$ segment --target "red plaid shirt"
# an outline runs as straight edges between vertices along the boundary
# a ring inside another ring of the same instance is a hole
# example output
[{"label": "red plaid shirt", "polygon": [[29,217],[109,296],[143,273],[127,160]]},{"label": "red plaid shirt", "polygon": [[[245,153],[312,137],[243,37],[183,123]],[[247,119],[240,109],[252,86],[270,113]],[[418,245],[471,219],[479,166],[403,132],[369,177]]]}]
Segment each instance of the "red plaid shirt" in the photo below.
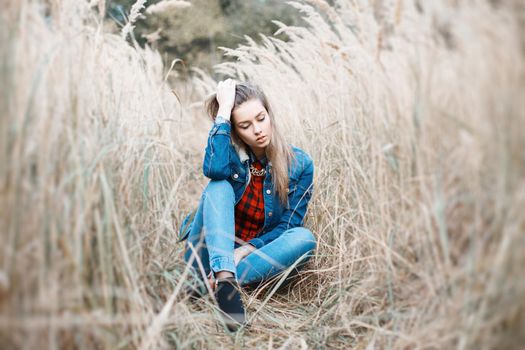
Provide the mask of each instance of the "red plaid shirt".
[{"label": "red plaid shirt", "polygon": [[[248,241],[256,236],[263,227],[265,218],[264,207],[263,186],[265,175],[257,176],[251,174],[251,179],[242,197],[236,205],[235,208],[235,228],[236,236],[247,242]],[[259,170],[263,168],[262,164],[258,160],[252,163],[255,168]]]}]

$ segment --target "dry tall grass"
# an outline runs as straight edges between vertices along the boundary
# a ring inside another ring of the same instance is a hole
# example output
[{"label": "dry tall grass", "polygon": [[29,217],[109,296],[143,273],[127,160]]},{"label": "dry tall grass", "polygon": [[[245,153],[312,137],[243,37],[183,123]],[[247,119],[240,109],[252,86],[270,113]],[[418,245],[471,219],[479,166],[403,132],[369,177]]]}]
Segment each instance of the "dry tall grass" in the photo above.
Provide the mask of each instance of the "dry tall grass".
[{"label": "dry tall grass", "polygon": [[457,1],[336,1],[337,8],[318,0],[291,4],[304,13],[311,28],[280,27],[292,40],[287,43],[264,36],[262,46],[252,42],[225,53],[238,57],[238,62],[219,65],[218,72],[258,82],[267,92],[292,143],[306,149],[314,158],[316,190],[306,222],[320,240],[316,256],[294,287],[286,291],[258,290],[245,295],[253,326],[232,338],[216,326],[211,302],[193,305],[178,296],[185,272],[181,259],[182,246],[175,244],[177,227],[184,212],[195,206],[206,181],[199,170],[208,127],[199,102],[216,84],[199,70],[191,86],[175,85],[179,101],[165,82],[170,70],[163,67],[158,53],[129,46],[120,35],[105,33],[94,1],[55,0],[46,20],[43,1],[8,1],[0,15],[0,53],[2,57],[0,115],[0,224],[3,232],[0,259],[0,344],[2,348],[242,348],[430,348],[489,349],[518,348],[525,343],[525,285],[522,277],[525,264],[525,164],[524,67],[516,2]]}]

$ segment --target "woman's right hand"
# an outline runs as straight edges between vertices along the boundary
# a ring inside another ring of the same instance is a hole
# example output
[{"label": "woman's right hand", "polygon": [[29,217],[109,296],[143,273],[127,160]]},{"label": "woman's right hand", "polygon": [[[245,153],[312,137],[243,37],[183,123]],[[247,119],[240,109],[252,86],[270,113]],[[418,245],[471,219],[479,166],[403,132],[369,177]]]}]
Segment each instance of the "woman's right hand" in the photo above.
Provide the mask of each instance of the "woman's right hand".
[{"label": "woman's right hand", "polygon": [[234,105],[235,97],[235,88],[236,84],[235,80],[231,79],[227,79],[219,82],[217,86],[216,98],[219,105],[219,110],[218,115],[220,115],[226,119],[230,119],[231,111]]}]

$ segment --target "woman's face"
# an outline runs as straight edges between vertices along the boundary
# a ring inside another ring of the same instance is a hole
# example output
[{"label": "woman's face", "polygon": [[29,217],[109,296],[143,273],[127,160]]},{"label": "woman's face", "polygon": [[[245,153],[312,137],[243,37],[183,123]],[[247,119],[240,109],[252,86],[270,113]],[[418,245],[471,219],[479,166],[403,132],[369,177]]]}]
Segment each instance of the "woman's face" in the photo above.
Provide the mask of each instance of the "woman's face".
[{"label": "woman's face", "polygon": [[232,121],[234,124],[237,135],[251,148],[254,153],[260,153],[269,145],[272,135],[272,125],[267,111],[259,99],[254,98],[247,101],[236,107],[232,112]]}]

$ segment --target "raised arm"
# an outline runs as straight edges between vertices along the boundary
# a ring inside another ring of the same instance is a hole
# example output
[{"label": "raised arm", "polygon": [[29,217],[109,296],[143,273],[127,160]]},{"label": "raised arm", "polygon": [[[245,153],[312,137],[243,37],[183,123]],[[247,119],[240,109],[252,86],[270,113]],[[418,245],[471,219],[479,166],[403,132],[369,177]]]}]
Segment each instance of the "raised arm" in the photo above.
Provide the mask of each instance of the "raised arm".
[{"label": "raised arm", "polygon": [[234,104],[235,96],[235,82],[232,78],[218,83],[216,97],[218,105],[218,109],[213,126],[209,133],[203,163],[203,172],[206,177],[215,180],[222,180],[227,178],[230,174],[230,165],[231,133],[231,112]]}]

